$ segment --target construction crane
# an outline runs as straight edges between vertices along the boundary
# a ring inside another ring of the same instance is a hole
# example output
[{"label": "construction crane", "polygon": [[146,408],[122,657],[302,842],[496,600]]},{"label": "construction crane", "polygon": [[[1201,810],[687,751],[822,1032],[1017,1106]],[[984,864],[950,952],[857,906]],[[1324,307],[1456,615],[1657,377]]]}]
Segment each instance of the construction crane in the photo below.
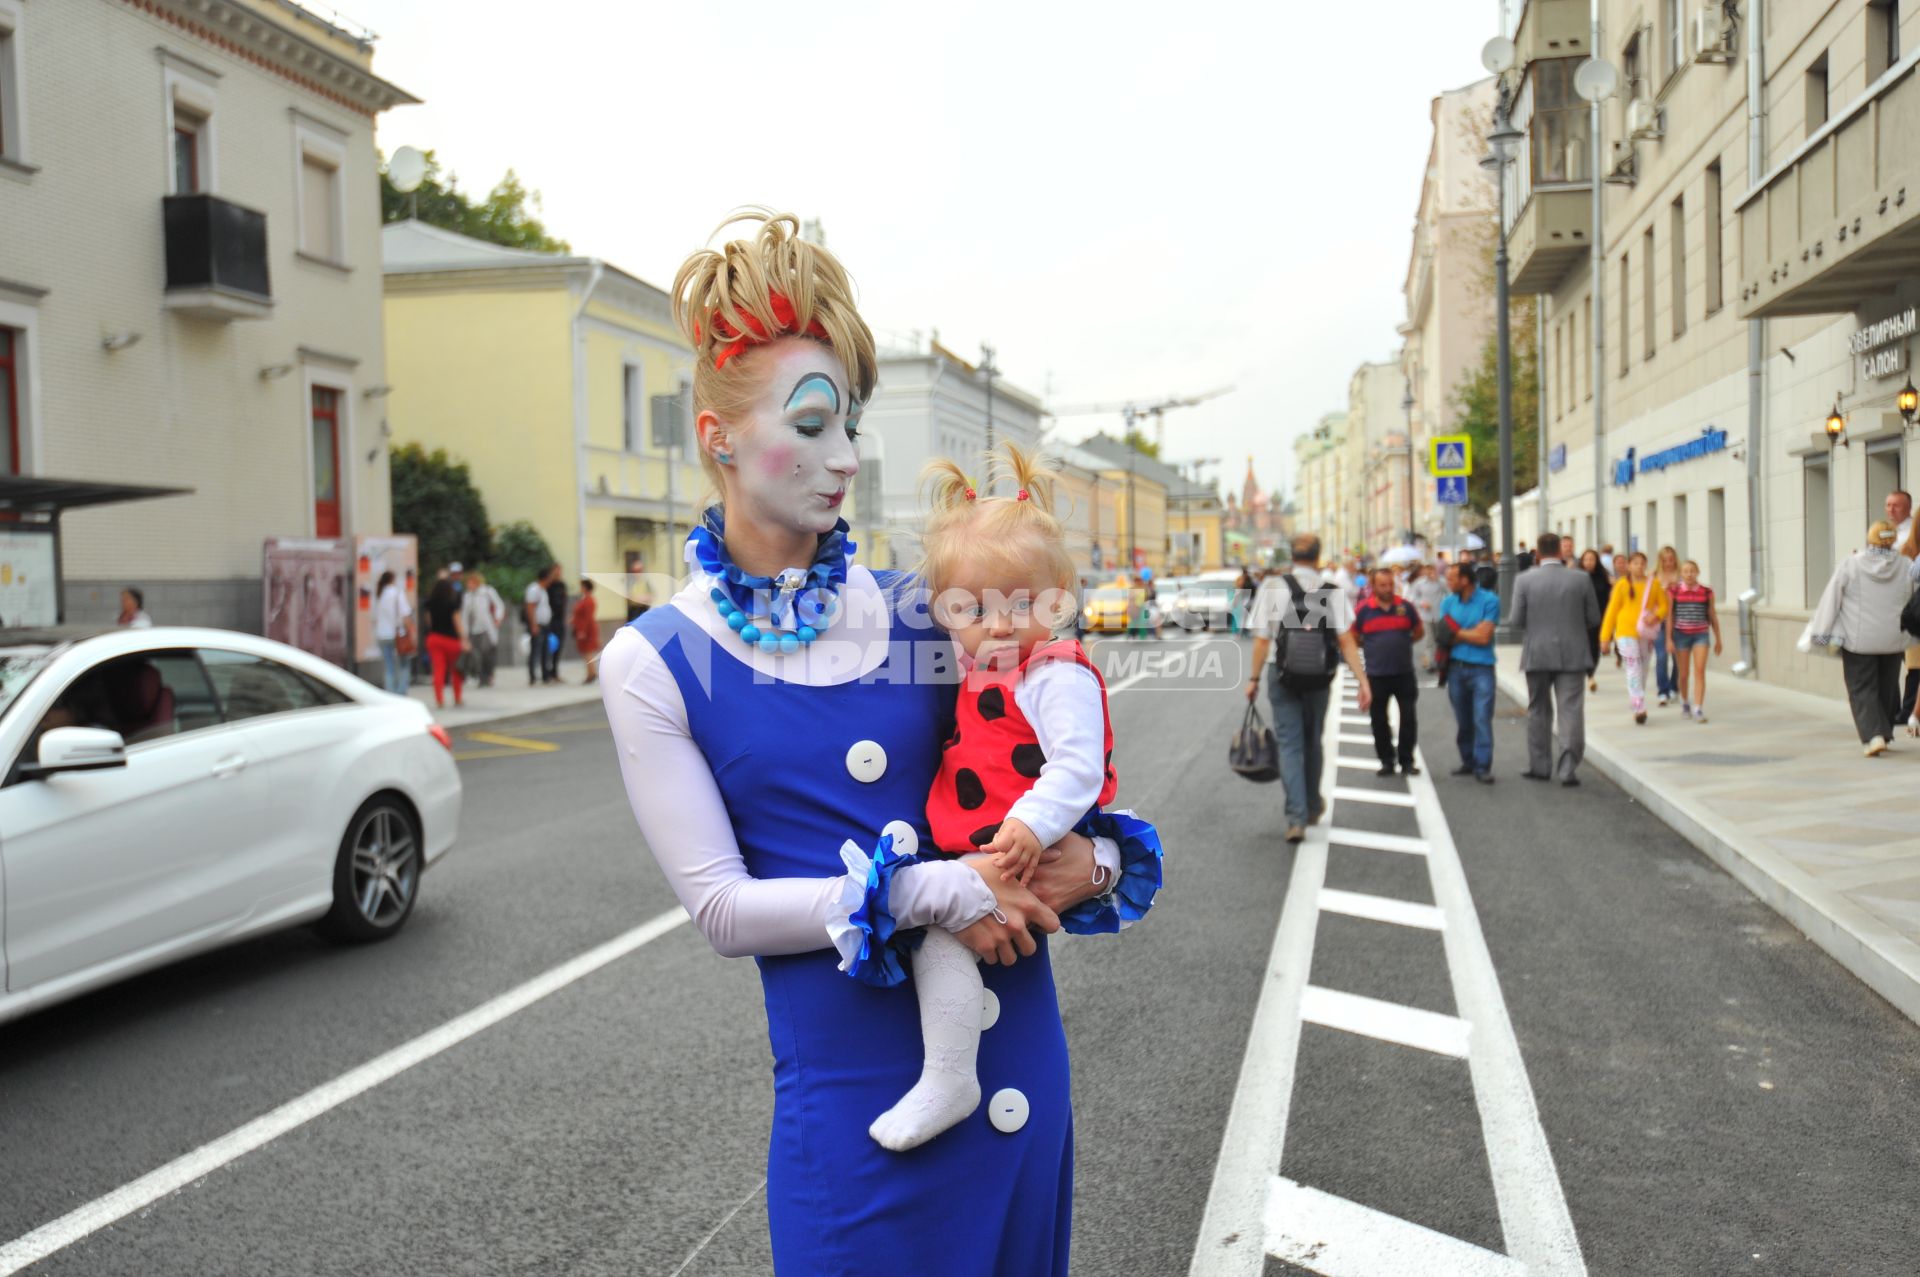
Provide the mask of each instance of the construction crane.
[{"label": "construction crane", "polygon": [[1140,451],[1133,443],[1131,437],[1140,418],[1151,416],[1154,422],[1156,454],[1161,451],[1164,440],[1164,414],[1169,411],[1194,406],[1231,392],[1236,387],[1227,385],[1196,395],[1170,395],[1156,402],[1128,401],[1120,403],[1081,405],[1043,411],[1042,415],[1056,418],[1117,413],[1122,415],[1126,429],[1122,441],[1127,447],[1127,482],[1126,489],[1127,537],[1131,544],[1128,565],[1136,570],[1142,566],[1144,557],[1138,542],[1135,490],[1135,460]]},{"label": "construction crane", "polygon": [[1154,423],[1156,453],[1164,444],[1164,414],[1172,410],[1195,406],[1234,391],[1234,385],[1226,385],[1195,395],[1184,396],[1170,395],[1156,402],[1137,399],[1120,402],[1080,405],[1042,411],[1042,415],[1055,418],[1121,413],[1128,433],[1132,433],[1138,420],[1150,416]]}]

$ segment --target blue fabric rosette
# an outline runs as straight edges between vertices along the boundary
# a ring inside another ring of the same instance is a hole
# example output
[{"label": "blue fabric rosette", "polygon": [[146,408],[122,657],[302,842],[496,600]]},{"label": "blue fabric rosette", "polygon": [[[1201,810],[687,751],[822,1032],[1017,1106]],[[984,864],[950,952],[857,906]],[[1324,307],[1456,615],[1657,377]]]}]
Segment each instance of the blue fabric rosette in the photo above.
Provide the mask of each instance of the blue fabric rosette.
[{"label": "blue fabric rosette", "polygon": [[1156,828],[1128,811],[1105,812],[1093,811],[1076,826],[1076,832],[1088,837],[1112,838],[1120,850],[1121,864],[1118,878],[1106,893],[1083,902],[1059,915],[1063,932],[1084,935],[1115,933],[1137,922],[1149,911],[1162,884],[1163,849]]},{"label": "blue fabric rosette", "polygon": [[904,957],[912,952],[921,930],[899,933],[889,900],[893,877],[902,867],[919,863],[918,855],[896,853],[892,836],[882,834],[870,859],[850,840],[842,845],[841,856],[848,869],[839,904],[846,912],[829,923],[829,933],[842,958],[840,969],[855,979],[874,987],[891,987],[902,983],[908,975]]}]

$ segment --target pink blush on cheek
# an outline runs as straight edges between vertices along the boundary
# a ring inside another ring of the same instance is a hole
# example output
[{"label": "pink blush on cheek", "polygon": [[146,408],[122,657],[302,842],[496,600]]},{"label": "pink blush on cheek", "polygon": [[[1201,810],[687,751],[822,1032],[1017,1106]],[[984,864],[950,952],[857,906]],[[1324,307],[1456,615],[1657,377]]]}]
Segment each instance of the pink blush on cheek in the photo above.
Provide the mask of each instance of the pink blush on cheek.
[{"label": "pink blush on cheek", "polygon": [[760,456],[760,470],[764,477],[771,478],[782,478],[795,467],[796,459],[792,447],[784,445],[774,445],[767,448]]}]

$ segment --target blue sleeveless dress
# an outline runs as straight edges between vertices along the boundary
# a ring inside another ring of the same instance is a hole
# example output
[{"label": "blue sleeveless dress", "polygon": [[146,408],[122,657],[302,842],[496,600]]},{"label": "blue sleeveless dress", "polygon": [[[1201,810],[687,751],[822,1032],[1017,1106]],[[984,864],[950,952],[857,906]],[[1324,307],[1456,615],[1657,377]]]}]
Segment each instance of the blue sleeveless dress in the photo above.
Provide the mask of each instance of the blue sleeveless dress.
[{"label": "blue sleeveless dress", "polygon": [[[768,1160],[768,1204],[773,1254],[779,1277],[1058,1277],[1067,1273],[1072,1189],[1072,1120],[1068,1055],[1044,939],[1038,953],[1009,967],[982,965],[985,984],[998,997],[999,1019],[982,1034],[978,1060],[982,1107],[954,1128],[906,1154],[886,1151],[868,1136],[867,1127],[917,1080],[923,1063],[918,1006],[912,983],[877,989],[847,976],[823,934],[820,951],[759,959],[774,1065],[775,1108]],[[895,608],[889,661],[859,680],[823,688],[768,680],[671,604],[648,611],[632,624],[662,655],[680,690],[693,738],[712,768],[749,873],[759,878],[840,876],[840,844],[849,838],[870,854],[887,822],[905,819],[931,847],[924,809],[955,700],[953,683],[913,678],[916,651],[948,643],[938,631],[910,625]],[[989,1119],[987,1100],[1006,1087],[1026,1100],[1025,1124],[1004,1134]],[[891,598],[898,573],[874,573]]]}]

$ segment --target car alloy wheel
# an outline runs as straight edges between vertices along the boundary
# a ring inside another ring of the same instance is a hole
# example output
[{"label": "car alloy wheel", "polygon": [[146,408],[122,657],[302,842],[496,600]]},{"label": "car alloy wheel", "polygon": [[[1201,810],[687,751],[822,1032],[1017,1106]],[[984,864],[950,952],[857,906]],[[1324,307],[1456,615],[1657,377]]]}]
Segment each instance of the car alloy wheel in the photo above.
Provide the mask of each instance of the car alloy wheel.
[{"label": "car alloy wheel", "polygon": [[395,933],[409,916],[416,900],[423,858],[421,836],[411,811],[393,795],[379,795],[362,805],[349,823],[336,860],[333,907],[320,926],[333,938],[362,941],[382,939]]}]

